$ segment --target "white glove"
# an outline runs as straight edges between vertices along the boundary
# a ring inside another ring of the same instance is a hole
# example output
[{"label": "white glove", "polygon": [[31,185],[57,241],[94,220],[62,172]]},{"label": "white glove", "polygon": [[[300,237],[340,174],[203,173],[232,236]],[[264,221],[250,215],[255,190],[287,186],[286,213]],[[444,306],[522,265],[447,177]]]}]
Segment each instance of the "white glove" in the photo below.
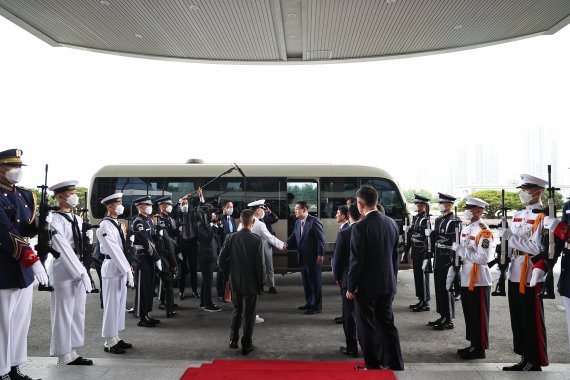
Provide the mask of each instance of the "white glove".
[{"label": "white glove", "polygon": [[180,261],[183,261],[183,257],[182,253],[178,253],[177,257],[178,257]]},{"label": "white glove", "polygon": [[544,228],[552,231],[556,229],[556,228],[560,222],[560,219],[554,217],[548,216],[547,215],[544,219]]},{"label": "white glove", "polygon": [[92,290],[92,285],[89,277],[86,273],[82,273],[80,278],[84,286],[87,293],[90,293]]},{"label": "white glove", "polygon": [[133,243],[134,243],[135,237],[136,236],[132,235],[129,237],[129,240]]},{"label": "white glove", "polygon": [[180,225],[178,229],[181,233],[183,231],[183,227],[181,226]]},{"label": "white glove", "polygon": [[134,280],[133,273],[130,271],[128,271],[127,274],[127,283],[128,287],[133,288],[134,288]]},{"label": "white glove", "polygon": [[407,233],[410,228],[410,226],[404,225],[403,228],[404,233]]},{"label": "white glove", "polygon": [[93,232],[90,228],[87,232],[86,230],[86,235],[89,240],[89,244],[91,244],[93,241]]},{"label": "white glove", "polygon": [[530,286],[533,287],[539,282],[543,282],[541,281],[545,276],[545,271],[539,268],[534,268],[532,271],[531,281],[530,282]]},{"label": "white glove", "polygon": [[456,253],[459,257],[464,258],[466,254],[466,250],[464,246],[460,245],[458,245],[456,251]]},{"label": "white glove", "polygon": [[453,284],[454,279],[456,274],[454,268],[452,267],[450,267],[448,271],[447,277],[446,280],[446,288],[449,292]]},{"label": "white glove", "polygon": [[451,250],[456,251],[458,246],[459,246],[459,244],[455,242],[453,242],[451,247],[450,248]]},{"label": "white glove", "polygon": [[49,283],[49,281],[48,276],[45,270],[45,269],[40,261],[36,261],[32,266],[33,273],[37,280],[41,285],[46,285],[46,287]]},{"label": "white glove", "polygon": [[424,230],[426,236],[429,236],[433,230],[428,228],[426,228],[425,231]]},{"label": "white glove", "polygon": [[426,271],[425,270],[426,268],[428,263],[428,259],[424,259],[422,263],[422,270]]},{"label": "white glove", "polygon": [[159,260],[155,262],[156,264],[156,266],[161,273],[163,269],[162,267],[162,263],[161,260]]},{"label": "white glove", "polygon": [[46,223],[48,223],[48,224],[52,223],[53,218],[51,210],[50,212],[49,210],[46,216]]},{"label": "white glove", "polygon": [[163,236],[164,232],[163,230],[160,230],[159,233],[160,236]]}]

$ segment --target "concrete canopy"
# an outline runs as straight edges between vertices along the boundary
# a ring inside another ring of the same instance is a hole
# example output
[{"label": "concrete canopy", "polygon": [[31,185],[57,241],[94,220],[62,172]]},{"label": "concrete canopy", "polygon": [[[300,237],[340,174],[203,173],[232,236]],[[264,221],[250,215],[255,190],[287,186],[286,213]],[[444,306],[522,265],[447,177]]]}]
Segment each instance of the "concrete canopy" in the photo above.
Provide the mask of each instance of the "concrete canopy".
[{"label": "concrete canopy", "polygon": [[12,0],[0,0],[0,14],[51,45],[77,48],[100,52],[156,59],[233,63],[317,63],[396,58],[453,51],[485,46],[543,34],[553,34],[570,23],[570,1],[564,0],[276,0]]}]

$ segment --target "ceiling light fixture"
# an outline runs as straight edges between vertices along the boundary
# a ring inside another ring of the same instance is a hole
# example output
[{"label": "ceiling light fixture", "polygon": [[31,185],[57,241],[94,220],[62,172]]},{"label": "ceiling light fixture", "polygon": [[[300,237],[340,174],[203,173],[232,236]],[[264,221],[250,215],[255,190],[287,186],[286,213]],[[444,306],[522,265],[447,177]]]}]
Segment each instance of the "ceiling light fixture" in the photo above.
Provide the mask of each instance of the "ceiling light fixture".
[{"label": "ceiling light fixture", "polygon": [[294,13],[289,13],[287,16],[290,18],[295,18],[296,16],[296,14]]},{"label": "ceiling light fixture", "polygon": [[100,2],[101,4],[106,6],[110,6],[110,2],[105,0],[101,0]]},{"label": "ceiling light fixture", "polygon": [[197,10],[200,8],[196,5],[190,5],[189,9],[190,8],[192,10]]},{"label": "ceiling light fixture", "polygon": [[456,25],[455,27],[454,25],[454,30],[459,30],[463,28],[463,26],[461,25]]},{"label": "ceiling light fixture", "polygon": [[137,34],[133,35],[137,38],[142,39],[143,37],[143,35],[139,34]]},{"label": "ceiling light fixture", "polygon": [[293,39],[297,37],[296,36],[295,34],[291,34],[290,36],[289,34],[289,38]]}]

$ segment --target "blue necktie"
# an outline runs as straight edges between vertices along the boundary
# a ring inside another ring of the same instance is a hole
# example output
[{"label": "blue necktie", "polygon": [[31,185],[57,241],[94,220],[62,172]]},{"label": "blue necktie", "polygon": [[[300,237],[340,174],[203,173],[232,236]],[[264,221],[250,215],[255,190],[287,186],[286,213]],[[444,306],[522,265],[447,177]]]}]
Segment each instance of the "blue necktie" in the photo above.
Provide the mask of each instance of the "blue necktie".
[{"label": "blue necktie", "polygon": [[228,227],[230,233],[234,232],[233,231],[233,224],[231,223],[231,219],[228,215],[227,219]]}]

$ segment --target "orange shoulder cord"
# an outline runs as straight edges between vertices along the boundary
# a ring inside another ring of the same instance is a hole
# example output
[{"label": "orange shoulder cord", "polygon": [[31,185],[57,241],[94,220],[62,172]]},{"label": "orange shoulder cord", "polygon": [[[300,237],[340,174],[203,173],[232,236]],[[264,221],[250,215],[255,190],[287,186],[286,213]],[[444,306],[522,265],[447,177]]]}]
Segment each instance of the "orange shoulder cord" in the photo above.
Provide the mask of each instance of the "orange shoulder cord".
[{"label": "orange shoulder cord", "polygon": [[[469,280],[470,280],[468,289],[471,291],[475,290],[474,289],[474,284],[479,281],[480,275],[480,264],[476,264],[474,263],[470,272],[470,275]],[[492,238],[493,236],[491,231],[487,229],[484,229],[480,231],[476,237],[476,246],[478,246],[480,241],[481,237],[488,239]]]},{"label": "orange shoulder cord", "polygon": [[[528,253],[525,253],[524,261],[521,268],[521,272],[519,282],[519,294],[525,294],[526,290],[526,280],[528,269],[530,266],[530,258]],[[544,218],[544,214],[542,213],[537,215],[532,228],[533,234],[537,230]]]}]

